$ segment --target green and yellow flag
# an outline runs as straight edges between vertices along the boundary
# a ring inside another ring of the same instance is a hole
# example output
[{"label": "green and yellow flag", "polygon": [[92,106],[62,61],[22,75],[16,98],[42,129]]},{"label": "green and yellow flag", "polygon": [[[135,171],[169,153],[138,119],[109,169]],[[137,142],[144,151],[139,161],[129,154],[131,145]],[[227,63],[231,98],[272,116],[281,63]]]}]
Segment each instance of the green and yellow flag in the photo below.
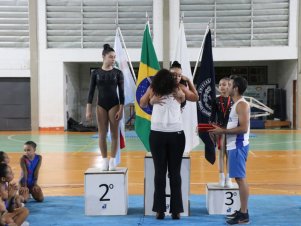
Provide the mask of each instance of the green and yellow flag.
[{"label": "green and yellow flag", "polygon": [[136,112],[135,123],[135,129],[138,136],[144,145],[148,152],[150,151],[149,142],[150,126],[150,122],[152,110],[151,105],[145,108],[141,108],[139,105],[141,97],[143,96],[149,86],[151,81],[150,77],[154,76],[159,69],[160,71],[160,66],[154,49],[148,23],[147,23],[144,31],[142,47],[141,58],[136,86],[137,86],[136,93],[135,108]]}]

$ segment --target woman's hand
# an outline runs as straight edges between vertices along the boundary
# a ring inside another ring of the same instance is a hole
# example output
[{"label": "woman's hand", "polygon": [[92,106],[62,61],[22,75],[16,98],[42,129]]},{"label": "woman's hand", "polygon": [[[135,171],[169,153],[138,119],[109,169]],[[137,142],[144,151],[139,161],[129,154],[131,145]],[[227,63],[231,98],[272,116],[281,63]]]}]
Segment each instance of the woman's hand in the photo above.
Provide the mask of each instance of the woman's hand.
[{"label": "woman's hand", "polygon": [[36,192],[40,192],[41,190],[41,188],[39,186],[35,185],[34,185],[32,189],[32,191]]},{"label": "woman's hand", "polygon": [[8,198],[11,198],[15,196],[18,190],[18,185],[14,182],[13,182],[9,184],[8,189]]},{"label": "woman's hand", "polygon": [[149,104],[150,103],[152,105],[157,104],[162,105],[166,102],[163,101],[167,98],[166,97],[162,97],[154,95],[150,100]]},{"label": "woman's hand", "polygon": [[19,185],[15,182],[11,182],[9,185],[13,188],[11,189],[18,190],[19,189]]},{"label": "woman's hand", "polygon": [[6,211],[6,207],[5,203],[1,198],[0,201],[0,212],[2,212]]},{"label": "woman's hand", "polygon": [[181,80],[185,81],[186,82],[190,81],[189,80],[189,78],[184,75],[181,75]]},{"label": "woman's hand", "polygon": [[19,190],[19,194],[23,196],[24,194],[29,192],[29,190],[26,186],[22,186]]},{"label": "woman's hand", "polygon": [[92,105],[91,104],[87,104],[86,111],[86,119],[87,121],[91,121],[92,119]]},{"label": "woman's hand", "polygon": [[122,118],[123,114],[123,110],[119,109],[121,110],[117,110],[119,111],[115,114],[115,119],[118,121]]},{"label": "woman's hand", "polygon": [[226,133],[225,132],[225,129],[218,126],[214,124],[211,125],[215,128],[207,131],[210,133],[215,134],[217,135]]}]

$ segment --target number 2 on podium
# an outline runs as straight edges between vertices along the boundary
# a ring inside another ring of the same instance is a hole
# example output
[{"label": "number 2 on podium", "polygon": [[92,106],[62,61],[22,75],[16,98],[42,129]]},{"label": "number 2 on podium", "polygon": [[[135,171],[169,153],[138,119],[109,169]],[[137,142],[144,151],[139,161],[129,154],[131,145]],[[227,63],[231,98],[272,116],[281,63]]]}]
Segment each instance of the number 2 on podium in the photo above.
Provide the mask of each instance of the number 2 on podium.
[{"label": "number 2 on podium", "polygon": [[98,186],[101,188],[101,187],[105,187],[105,192],[104,193],[99,200],[102,201],[110,201],[110,199],[109,198],[105,198],[105,197],[109,191],[109,190],[114,188],[114,185],[112,184],[108,185],[106,184],[102,184]]}]

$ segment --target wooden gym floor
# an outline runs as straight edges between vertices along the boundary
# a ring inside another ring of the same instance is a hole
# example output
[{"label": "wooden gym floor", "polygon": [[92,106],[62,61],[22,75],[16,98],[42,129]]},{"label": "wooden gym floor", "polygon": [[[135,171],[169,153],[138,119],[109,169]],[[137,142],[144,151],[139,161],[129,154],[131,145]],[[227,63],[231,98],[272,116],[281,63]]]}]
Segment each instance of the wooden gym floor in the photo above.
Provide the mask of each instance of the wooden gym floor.
[{"label": "wooden gym floor", "polygon": [[[19,159],[23,153],[23,143],[28,140],[32,140],[38,143],[38,147],[37,152],[43,156],[43,160],[38,182],[41,186],[46,196],[75,196],[84,194],[84,172],[91,167],[97,167],[100,159],[97,142],[97,138],[94,133],[47,132],[9,132],[0,132],[0,150],[7,152],[10,158],[10,163],[15,175],[15,180],[19,180],[20,172]],[[253,130],[250,141],[250,151],[247,163],[247,177],[250,187],[251,194],[258,194],[301,195],[301,130]],[[144,190],[144,161],[145,151],[140,141],[129,131],[127,138],[127,147],[122,152],[121,167],[128,167],[129,177],[129,194],[135,194],[142,195]],[[191,161],[191,194],[205,194],[205,183],[218,181],[218,171],[217,164],[211,166],[204,158],[203,145],[201,144],[190,153]]]}]

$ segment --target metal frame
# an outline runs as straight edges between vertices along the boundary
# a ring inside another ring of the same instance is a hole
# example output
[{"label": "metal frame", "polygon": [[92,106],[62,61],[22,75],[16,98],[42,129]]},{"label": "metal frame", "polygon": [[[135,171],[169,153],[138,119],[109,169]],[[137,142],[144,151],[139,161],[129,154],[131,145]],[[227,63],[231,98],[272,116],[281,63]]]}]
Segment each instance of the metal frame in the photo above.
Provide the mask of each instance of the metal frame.
[{"label": "metal frame", "polygon": [[250,104],[250,107],[256,108],[262,110],[266,112],[262,113],[251,115],[251,118],[255,118],[264,116],[268,116],[272,114],[274,114],[274,110],[273,110],[267,106],[256,99],[252,97],[246,96],[243,97],[247,100],[246,101]]}]

